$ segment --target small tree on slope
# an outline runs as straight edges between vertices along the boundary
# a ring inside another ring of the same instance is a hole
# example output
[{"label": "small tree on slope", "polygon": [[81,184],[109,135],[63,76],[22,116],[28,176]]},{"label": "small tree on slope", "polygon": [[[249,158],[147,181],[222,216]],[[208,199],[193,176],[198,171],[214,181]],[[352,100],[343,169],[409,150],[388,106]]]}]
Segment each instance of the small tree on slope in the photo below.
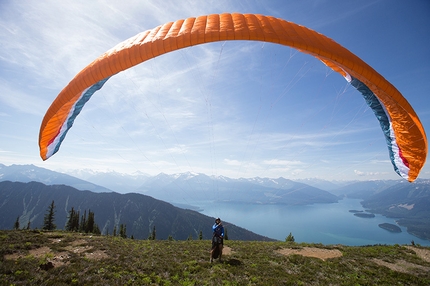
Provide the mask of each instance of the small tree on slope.
[{"label": "small tree on slope", "polygon": [[55,205],[53,200],[52,202],[48,208],[46,215],[45,213],[43,228],[41,229],[46,230],[54,230],[56,229],[55,220]]}]

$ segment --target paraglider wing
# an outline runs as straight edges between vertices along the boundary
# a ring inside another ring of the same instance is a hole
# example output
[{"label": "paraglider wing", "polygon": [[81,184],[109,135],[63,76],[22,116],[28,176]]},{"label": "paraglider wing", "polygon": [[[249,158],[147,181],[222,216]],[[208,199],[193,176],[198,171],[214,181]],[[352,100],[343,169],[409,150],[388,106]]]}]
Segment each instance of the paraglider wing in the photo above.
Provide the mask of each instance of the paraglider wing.
[{"label": "paraglider wing", "polygon": [[253,14],[239,14],[217,14],[192,18],[170,22],[139,34],[119,44],[102,55],[77,74],[67,86],[61,91],[48,110],[41,124],[39,139],[40,155],[44,161],[58,151],[62,141],[73,124],[74,120],[90,97],[113,75],[157,56],[183,48],[210,42],[230,40],[248,40],[270,42],[288,46],[314,56],[331,68],[342,75],[363,94],[364,98],[375,114],[379,121],[386,139],[390,157],[395,170],[401,176],[411,182],[415,180],[424,164],[427,154],[427,141],[424,129],[418,117],[410,105],[397,89],[366,63],[346,49],[327,37],[305,27],[277,18]]}]

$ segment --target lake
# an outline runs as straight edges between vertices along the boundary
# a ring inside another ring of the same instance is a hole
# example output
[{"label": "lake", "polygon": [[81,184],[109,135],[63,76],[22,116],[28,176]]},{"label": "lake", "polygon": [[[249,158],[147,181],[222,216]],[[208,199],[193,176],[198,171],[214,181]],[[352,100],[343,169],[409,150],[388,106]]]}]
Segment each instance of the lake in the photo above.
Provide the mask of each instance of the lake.
[{"label": "lake", "polygon": [[406,227],[401,227],[402,233],[393,233],[379,227],[378,224],[385,223],[396,224],[395,220],[378,215],[373,218],[363,218],[355,216],[348,210],[364,210],[358,199],[344,199],[335,204],[318,204],[302,206],[243,204],[221,203],[197,203],[203,209],[202,213],[209,216],[221,218],[228,230],[228,222],[264,236],[284,241],[287,236],[291,232],[297,242],[332,244],[340,244],[352,246],[382,244],[410,244],[413,239],[415,243],[430,247],[430,241],[421,239],[406,232]]}]

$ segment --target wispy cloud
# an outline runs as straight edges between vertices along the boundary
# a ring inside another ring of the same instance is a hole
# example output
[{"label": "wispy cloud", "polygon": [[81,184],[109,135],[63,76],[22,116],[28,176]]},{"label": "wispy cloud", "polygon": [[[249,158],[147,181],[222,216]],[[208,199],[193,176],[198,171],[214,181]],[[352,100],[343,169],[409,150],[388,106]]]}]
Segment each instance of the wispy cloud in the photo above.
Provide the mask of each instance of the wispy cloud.
[{"label": "wispy cloud", "polygon": [[380,177],[382,175],[387,175],[387,172],[368,172],[356,170],[354,170],[354,172],[357,176],[366,177]]},{"label": "wispy cloud", "polygon": [[273,159],[271,160],[264,160],[263,163],[267,165],[278,166],[298,166],[303,165],[303,162],[299,161],[293,161],[283,160]]},{"label": "wispy cloud", "polygon": [[[43,98],[35,96],[35,95],[25,91],[20,90],[6,82],[0,79],[0,100],[4,106],[15,109],[17,111],[24,113],[36,115],[40,117],[45,113],[48,101],[44,101]],[[7,115],[3,111],[3,116]]]}]

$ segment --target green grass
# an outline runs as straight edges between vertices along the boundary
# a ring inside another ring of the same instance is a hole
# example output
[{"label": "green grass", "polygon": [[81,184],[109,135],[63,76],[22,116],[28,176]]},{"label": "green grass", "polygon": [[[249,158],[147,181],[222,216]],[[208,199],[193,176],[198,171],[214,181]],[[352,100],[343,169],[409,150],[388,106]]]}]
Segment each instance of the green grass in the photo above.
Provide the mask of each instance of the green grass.
[{"label": "green grass", "polygon": [[[430,285],[430,263],[423,260],[412,250],[405,246],[393,245],[380,245],[360,247],[332,246],[317,244],[303,244],[280,242],[261,242],[225,241],[225,246],[231,248],[232,254],[224,256],[223,262],[209,263],[210,240],[198,241],[136,240],[107,236],[93,236],[64,232],[12,231],[0,231],[0,285]],[[342,256],[325,260],[296,254],[287,256],[280,254],[277,250],[288,248],[301,249],[305,247],[313,247],[319,249],[336,249],[341,251]],[[54,269],[42,270],[39,266],[50,261],[54,264]],[[400,265],[396,271],[376,262],[381,260],[388,265]]]}]

